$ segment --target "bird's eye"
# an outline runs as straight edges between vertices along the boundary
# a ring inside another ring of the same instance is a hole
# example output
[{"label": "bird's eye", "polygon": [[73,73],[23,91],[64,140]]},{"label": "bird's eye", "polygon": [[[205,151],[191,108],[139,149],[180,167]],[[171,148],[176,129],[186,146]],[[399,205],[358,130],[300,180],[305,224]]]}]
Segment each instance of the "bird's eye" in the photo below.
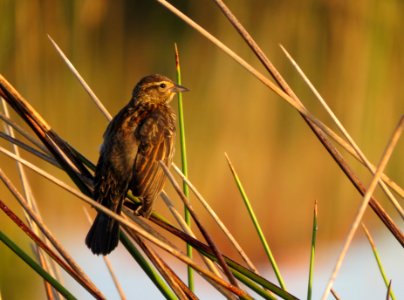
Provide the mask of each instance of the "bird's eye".
[{"label": "bird's eye", "polygon": [[164,83],[162,83],[158,86],[160,86],[160,88],[166,88],[166,84]]}]

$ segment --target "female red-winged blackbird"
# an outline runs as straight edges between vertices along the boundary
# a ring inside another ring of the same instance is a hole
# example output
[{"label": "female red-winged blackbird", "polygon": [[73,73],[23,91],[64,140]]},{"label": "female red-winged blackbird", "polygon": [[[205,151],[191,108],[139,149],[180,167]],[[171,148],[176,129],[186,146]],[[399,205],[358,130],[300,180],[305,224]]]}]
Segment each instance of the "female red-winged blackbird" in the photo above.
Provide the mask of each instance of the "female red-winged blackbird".
[{"label": "female red-winged blackbird", "polygon": [[[104,139],[95,173],[94,199],[118,214],[121,212],[123,201],[129,189],[143,202],[138,212],[145,217],[150,216],[154,199],[159,195],[163,187],[165,178],[163,171],[159,165],[159,161],[163,161],[167,165],[171,164],[174,152],[175,132],[175,115],[169,104],[176,92],[188,91],[185,87],[179,86],[165,76],[155,74],[143,78],[135,87],[130,101],[113,119],[108,126],[104,135]],[[86,244],[94,254],[108,254],[117,246],[119,238],[119,222],[100,211],[86,237]]]}]

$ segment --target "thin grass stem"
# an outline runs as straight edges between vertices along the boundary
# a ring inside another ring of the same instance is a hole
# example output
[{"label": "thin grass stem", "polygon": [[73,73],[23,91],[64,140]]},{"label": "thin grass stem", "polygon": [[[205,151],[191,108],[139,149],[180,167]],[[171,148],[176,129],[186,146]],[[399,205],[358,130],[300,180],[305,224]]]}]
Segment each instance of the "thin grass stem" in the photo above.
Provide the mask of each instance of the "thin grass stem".
[{"label": "thin grass stem", "polygon": [[[364,223],[362,223],[362,228],[370,244],[379,269],[381,275],[386,286],[388,289],[391,281],[389,281],[386,274],[382,263],[375,243],[370,233]],[[391,299],[396,300],[395,294],[393,292],[391,288],[389,294],[390,292]]]},{"label": "thin grass stem", "polygon": [[11,240],[0,230],[0,240],[11,250],[19,257],[25,262],[36,272],[45,280],[48,282],[67,299],[77,299],[72,293],[63,286],[37,263],[27,254]]},{"label": "thin grass stem", "polygon": [[277,278],[280,285],[286,291],[286,286],[282,277],[281,274],[268,243],[267,242],[257,218],[251,204],[240,180],[227,154],[225,152],[225,156],[241,196],[247,209],[247,210],[256,230],[265,252]]},{"label": "thin grass stem", "polygon": [[317,202],[316,200],[314,204],[313,223],[312,230],[311,251],[310,260],[309,273],[308,288],[307,299],[310,300],[312,299],[312,288],[313,282],[314,266],[314,262],[316,243],[316,239],[318,228],[317,220],[318,214],[318,207]]},{"label": "thin grass stem", "polygon": [[234,269],[232,271],[235,277],[243,283],[265,299],[269,299],[273,300],[277,299],[274,295],[270,293],[266,290],[261,287],[255,282],[246,277],[245,275],[238,271]]},{"label": "thin grass stem", "polygon": [[56,43],[51,37],[48,33],[48,37],[54,47],[62,58],[66,64],[76,77],[89,95],[97,104],[97,106],[106,117],[106,118],[110,120],[113,118],[112,117],[102,104],[102,103],[86,82],[81,76],[80,74],[74,66]]},{"label": "thin grass stem", "polygon": [[165,298],[173,300],[177,299],[175,294],[172,291],[167,285],[155,269],[148,263],[140,252],[129,239],[127,235],[121,232],[120,239],[124,247],[125,247],[142,269],[152,281],[157,288],[158,288]]},{"label": "thin grass stem", "polygon": [[60,166],[56,160],[52,157],[32,147],[17,139],[10,136],[10,135],[3,133],[5,132],[0,132],[0,138],[1,138],[13,144],[30,153],[51,164],[59,168],[60,168]]},{"label": "thin grass stem", "polygon": [[10,126],[17,132],[34,145],[43,152],[48,154],[49,155],[50,154],[47,148],[42,145],[39,141],[34,138],[29,134],[24,129],[9,118],[4,115],[5,114],[0,113],[0,119],[2,120]]},{"label": "thin grass stem", "polygon": [[[185,127],[184,114],[182,94],[180,91],[177,95],[178,99],[178,115],[180,138],[180,146],[181,164],[181,168],[183,173],[187,178],[188,174],[188,166],[187,159],[186,142]],[[182,83],[180,60],[177,44],[174,44],[175,52],[175,57],[176,75],[178,84],[181,85]],[[195,287],[193,269],[189,265],[187,269],[188,281],[188,285],[191,291],[193,291]],[[191,228],[191,217],[190,213],[184,204],[184,215],[186,224]],[[184,180],[183,185],[183,191],[185,196],[189,199],[189,190],[188,186]],[[187,244],[186,247],[187,256],[192,259],[192,247]]]}]

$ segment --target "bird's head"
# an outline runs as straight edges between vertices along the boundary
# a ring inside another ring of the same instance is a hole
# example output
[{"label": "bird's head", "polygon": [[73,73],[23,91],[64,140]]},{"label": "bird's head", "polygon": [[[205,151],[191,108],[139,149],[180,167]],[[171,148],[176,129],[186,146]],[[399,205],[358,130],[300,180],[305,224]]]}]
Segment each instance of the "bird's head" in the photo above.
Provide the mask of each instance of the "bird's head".
[{"label": "bird's head", "polygon": [[179,85],[175,84],[173,81],[166,77],[158,74],[154,74],[145,77],[139,81],[133,91],[133,98],[137,103],[140,101],[144,103],[158,104],[162,104],[169,103],[173,97],[176,93],[181,92],[189,91],[189,89]]}]

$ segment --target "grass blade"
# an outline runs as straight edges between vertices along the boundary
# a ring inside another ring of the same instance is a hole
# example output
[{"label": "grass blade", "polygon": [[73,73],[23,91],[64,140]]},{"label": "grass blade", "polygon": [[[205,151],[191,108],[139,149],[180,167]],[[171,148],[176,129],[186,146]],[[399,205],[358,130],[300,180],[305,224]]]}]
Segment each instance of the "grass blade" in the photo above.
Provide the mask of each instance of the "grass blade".
[{"label": "grass blade", "polygon": [[255,292],[261,296],[265,299],[277,300],[275,299],[277,299],[274,295],[270,293],[266,290],[261,287],[255,282],[242,274],[242,273],[236,270],[233,270],[233,273],[237,279],[238,279]]},{"label": "grass blade", "polygon": [[227,154],[225,153],[226,158],[235,181],[248,212],[257,232],[257,233],[266,253],[274,271],[280,285],[285,291],[286,289],[285,284],[271,250],[267,242],[260,225],[252,207],[247,195],[237,174]]},{"label": "grass blade", "polygon": [[77,299],[69,291],[56,280],[37,263],[11,240],[0,230],[0,240],[11,250],[32,268],[36,272],[45,280],[48,282],[67,299]]},{"label": "grass blade", "polygon": [[171,290],[162,279],[158,273],[145,259],[140,252],[129,239],[126,235],[121,233],[120,240],[125,247],[132,256],[147,275],[153,282],[154,284],[160,291],[166,299],[173,299],[173,300],[177,299],[175,294]]},{"label": "grass blade", "polygon": [[317,222],[318,210],[317,201],[315,201],[314,208],[313,219],[312,236],[311,247],[310,264],[309,271],[308,290],[307,299],[310,300],[312,299],[312,284],[313,280],[314,262],[315,251],[316,241],[316,236],[318,228]]},{"label": "grass blade", "polygon": [[[186,150],[185,127],[184,115],[183,108],[182,94],[181,92],[177,94],[178,100],[178,118],[179,122],[180,142],[181,168],[183,173],[187,178],[188,174],[187,154]],[[175,44],[175,60],[177,81],[180,86],[182,81],[181,74],[181,70],[180,65],[179,54],[177,44]],[[189,266],[187,267],[188,279],[188,285],[191,291],[195,290],[194,289],[194,280],[193,269]],[[184,216],[186,224],[191,228],[191,217],[190,213],[184,204]],[[185,181],[183,181],[183,190],[184,194],[188,199],[189,195],[189,188]],[[186,248],[187,256],[192,259],[192,247],[187,244]]]},{"label": "grass blade", "polygon": [[395,295],[391,289],[390,284],[391,280],[390,282],[387,277],[378,252],[374,241],[368,230],[366,226],[362,223],[362,229],[363,229],[368,240],[370,244],[377,263],[384,282],[386,286],[389,290],[389,293],[391,297],[391,299],[396,300],[396,299]]}]

